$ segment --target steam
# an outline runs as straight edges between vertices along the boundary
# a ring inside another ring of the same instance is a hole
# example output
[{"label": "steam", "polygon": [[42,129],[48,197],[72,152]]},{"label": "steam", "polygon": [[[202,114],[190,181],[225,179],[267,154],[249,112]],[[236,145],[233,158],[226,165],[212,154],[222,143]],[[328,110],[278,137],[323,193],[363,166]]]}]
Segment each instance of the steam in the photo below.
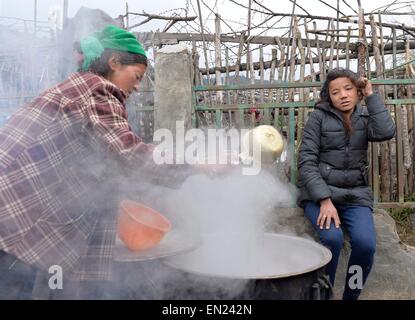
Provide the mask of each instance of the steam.
[{"label": "steam", "polygon": [[[178,268],[172,267],[169,258],[121,264],[115,270],[115,281],[122,274],[129,274],[128,284],[134,283],[135,298],[170,299],[195,299],[199,298],[220,299],[242,298],[249,292],[251,283],[246,275],[254,273],[258,266],[256,262],[264,253],[258,252],[258,245],[264,244],[262,237],[267,227],[268,220],[274,220],[279,207],[289,206],[293,195],[288,185],[279,181],[278,177],[271,171],[263,170],[256,176],[244,176],[239,167],[234,167],[227,172],[212,178],[202,174],[192,175],[185,180],[177,190],[146,183],[124,185],[122,189],[129,190],[129,196],[137,201],[141,201],[163,213],[172,223],[172,232],[179,232],[186,243],[186,247],[194,245],[194,249],[201,245],[204,249]],[[183,272],[186,268],[190,268],[196,263],[203,266],[204,271],[221,277],[212,277],[190,272]],[[275,266],[267,266],[277,272]],[[138,292],[146,292],[144,296]]]},{"label": "steam", "polygon": [[[71,170],[81,172],[83,182],[94,181],[98,188],[88,196],[88,202],[95,202],[98,208],[96,217],[92,220],[99,221],[104,218],[115,222],[118,209],[117,205],[121,199],[129,199],[142,202],[162,212],[171,222],[173,227],[172,232],[179,232],[187,243],[198,245],[211,238],[211,243],[200,257],[200,261],[207,269],[231,275],[237,270],[243,274],[255,267],[251,264],[257,256],[256,247],[268,225],[268,220],[278,213],[278,208],[292,204],[293,192],[289,184],[280,181],[273,167],[261,170],[258,175],[243,175],[239,167],[234,166],[229,172],[213,177],[200,174],[192,175],[183,181],[183,177],[189,173],[176,167],[177,175],[171,175],[171,182],[176,185],[176,189],[154,184],[148,179],[144,168],[131,173],[131,177],[126,177],[125,170],[105,153],[96,155],[90,154],[80,156],[75,154],[69,163]],[[165,298],[198,298],[193,289],[197,289],[201,296],[206,294],[210,297],[227,298],[243,297],[250,284],[247,279],[215,278],[204,278],[197,274],[185,273],[170,266],[161,259],[125,263],[115,262],[112,284],[105,288],[105,295],[120,298],[160,299]],[[107,16],[102,19],[91,18],[87,9],[82,9],[79,16],[81,22],[69,24],[68,29],[59,36],[58,43],[50,43],[37,47],[26,38],[22,39],[20,48],[15,42],[16,36],[4,38],[9,32],[0,33],[5,48],[13,45],[16,60],[11,65],[22,70],[10,70],[11,73],[21,74],[22,78],[14,82],[20,85],[6,92],[7,86],[6,79],[0,83],[0,89],[8,94],[28,90],[35,96],[45,89],[60,81],[75,69],[72,53],[72,42],[108,23]],[[222,248],[218,259],[212,259],[215,248]],[[13,100],[10,104],[17,106],[22,102]]]}]

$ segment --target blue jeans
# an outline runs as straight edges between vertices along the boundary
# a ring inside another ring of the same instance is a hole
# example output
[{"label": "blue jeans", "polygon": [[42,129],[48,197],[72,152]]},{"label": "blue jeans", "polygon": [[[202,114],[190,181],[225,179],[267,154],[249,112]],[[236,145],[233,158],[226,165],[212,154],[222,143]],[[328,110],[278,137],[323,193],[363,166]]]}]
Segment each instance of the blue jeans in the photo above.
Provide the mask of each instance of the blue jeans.
[{"label": "blue jeans", "polygon": [[[358,273],[353,266],[360,266],[363,278],[361,282],[364,286],[373,264],[376,245],[376,237],[372,211],[369,207],[353,205],[335,205],[341,222],[341,225],[350,236],[351,254],[349,259],[344,291],[343,295],[343,299],[357,299],[362,289],[356,287],[356,276]],[[340,253],[343,246],[344,238],[342,228],[337,229],[332,219],[330,229],[325,228],[321,229],[317,224],[317,220],[320,210],[320,204],[310,201],[306,201],[303,206],[305,215],[311,222],[319,236],[321,243],[325,246],[329,248],[332,254],[332,259],[326,267],[326,271],[330,278],[330,282],[334,285],[337,266]],[[350,279],[353,284],[352,287],[348,284]]]},{"label": "blue jeans", "polygon": [[28,300],[32,299],[32,292],[35,281],[37,269],[25,263],[11,255],[1,250],[0,251],[0,300]]}]

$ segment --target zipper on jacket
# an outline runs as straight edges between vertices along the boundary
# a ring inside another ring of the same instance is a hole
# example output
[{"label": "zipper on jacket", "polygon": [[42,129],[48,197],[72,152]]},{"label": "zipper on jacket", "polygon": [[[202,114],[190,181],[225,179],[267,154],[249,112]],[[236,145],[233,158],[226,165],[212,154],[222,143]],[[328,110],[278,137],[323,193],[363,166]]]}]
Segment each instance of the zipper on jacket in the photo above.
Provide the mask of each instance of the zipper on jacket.
[{"label": "zipper on jacket", "polygon": [[347,176],[348,178],[347,171],[348,167],[349,167],[348,163],[349,151],[350,139],[348,136],[346,141],[345,148],[344,165],[343,173],[345,178],[345,182],[347,186],[348,185]]},{"label": "zipper on jacket", "polygon": [[344,168],[347,169],[348,169],[348,165],[349,151],[350,143],[350,139],[348,136],[346,142],[345,147],[345,151],[344,164]]}]

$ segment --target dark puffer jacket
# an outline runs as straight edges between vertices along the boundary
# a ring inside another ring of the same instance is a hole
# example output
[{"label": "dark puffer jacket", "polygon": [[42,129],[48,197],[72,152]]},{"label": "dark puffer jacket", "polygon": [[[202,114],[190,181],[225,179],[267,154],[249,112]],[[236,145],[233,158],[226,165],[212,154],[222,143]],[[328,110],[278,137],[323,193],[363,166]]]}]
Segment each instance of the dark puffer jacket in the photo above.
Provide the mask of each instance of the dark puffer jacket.
[{"label": "dark puffer jacket", "polygon": [[305,126],[299,157],[299,184],[300,192],[298,201],[299,206],[305,200],[311,200],[315,202],[330,197],[334,204],[349,204],[373,207],[373,194],[371,189],[368,185],[368,172],[367,157],[368,141],[378,142],[393,138],[395,131],[395,125],[380,96],[375,93],[365,98],[367,108],[357,105],[352,115],[353,134],[348,135],[343,125],[341,112],[334,108],[330,104],[325,102],[317,103]]}]

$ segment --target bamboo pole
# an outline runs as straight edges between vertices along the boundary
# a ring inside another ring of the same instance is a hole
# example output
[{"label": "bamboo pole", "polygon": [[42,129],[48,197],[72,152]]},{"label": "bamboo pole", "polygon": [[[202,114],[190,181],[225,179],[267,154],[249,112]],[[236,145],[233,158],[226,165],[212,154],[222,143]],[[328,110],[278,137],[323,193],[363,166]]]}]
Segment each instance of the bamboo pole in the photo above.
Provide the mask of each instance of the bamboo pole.
[{"label": "bamboo pole", "polygon": [[[347,54],[343,54],[339,56],[340,61],[341,60],[352,59],[356,59],[358,55],[357,54],[353,52],[347,56]],[[239,72],[245,70],[247,70],[247,66],[246,63],[243,63],[239,65]],[[271,61],[264,61],[264,69],[269,69],[271,66]],[[254,62],[253,65],[254,70],[259,70],[260,68],[259,62]],[[235,72],[236,70],[236,65],[231,65],[233,66],[229,66],[229,71],[231,72]],[[217,70],[214,68],[210,68],[209,71],[210,74],[214,74]],[[322,63],[326,61],[329,61],[330,57],[326,56],[328,57],[320,58],[322,59]],[[295,63],[296,65],[300,65],[301,63],[300,59],[295,59]],[[393,51],[392,50],[390,51],[385,51],[385,55],[392,55]],[[317,64],[319,61],[318,57],[314,57],[313,62]],[[204,68],[199,68],[202,73],[202,74],[206,74],[206,69]],[[221,73],[225,73],[227,68],[223,67],[220,69]],[[400,53],[405,53],[405,49],[401,50],[398,50],[395,52]],[[337,59],[337,56],[334,56],[333,59]],[[248,66],[248,70],[249,68],[251,66]],[[369,72],[366,73],[369,74]]]},{"label": "bamboo pole", "polygon": [[[275,37],[280,51],[280,61],[278,65],[278,81],[282,81],[285,76],[284,75],[284,66],[286,63],[285,59],[286,61],[287,56],[285,54],[285,48],[281,41],[279,37]],[[278,129],[283,130],[283,120],[284,114],[280,115],[280,108],[276,108],[275,110],[274,121],[274,127]],[[281,88],[277,90],[276,101],[279,104],[282,100],[284,92]]]},{"label": "bamboo pole", "polygon": [[[251,20],[252,6],[252,0],[248,0],[248,15],[247,36],[247,52],[246,75],[247,79],[250,79],[252,85],[252,73],[251,64],[253,63],[252,59],[252,55],[250,43]],[[250,126],[251,128],[255,126],[255,119],[256,113],[252,112],[251,111],[249,120]],[[254,90],[250,90],[251,102],[254,107],[255,101],[255,94]],[[247,99],[247,103],[249,103],[249,93],[246,99]]]},{"label": "bamboo pole", "polygon": [[194,41],[192,41],[192,51],[194,74],[194,84],[197,86],[201,84],[199,74],[200,74],[199,65],[199,60],[200,58],[198,52],[197,53],[196,42]]},{"label": "bamboo pole", "polygon": [[[335,30],[334,35],[337,37],[343,38],[347,38],[347,32],[348,30],[346,28],[346,34],[343,34],[336,31],[338,30]],[[327,35],[326,34],[327,31],[318,31],[310,30],[309,32],[313,34],[323,35]],[[341,40],[338,44],[339,46],[339,50],[342,49],[344,49],[346,46],[347,42],[343,42]],[[350,38],[353,39],[357,39],[360,37],[357,35],[350,35]],[[383,36],[383,40],[390,40],[393,39],[389,36]],[[312,47],[313,45],[315,48],[316,44],[314,40],[312,43]],[[322,43],[323,42],[320,42],[320,46]],[[349,28],[352,30],[355,30],[351,28]],[[380,41],[380,36],[379,39]]]},{"label": "bamboo pole", "polygon": [[[338,32],[336,42],[336,51],[337,55],[336,62],[336,66],[338,69],[339,65],[339,43],[340,39],[339,36],[339,32]],[[340,4],[340,0],[337,0],[337,30],[338,30],[340,29],[339,24],[339,16],[340,12],[339,8]]]},{"label": "bamboo pole", "polygon": [[[378,15],[379,23],[378,22],[379,28],[379,36],[378,38],[380,51],[381,61],[382,70],[384,73],[386,68],[385,59],[385,47],[383,33],[383,26],[380,12]],[[394,170],[392,165],[388,165],[390,166],[390,181],[391,181],[390,185],[390,189],[391,195],[393,194],[393,190],[396,179],[393,177],[395,177]],[[393,163],[392,162],[392,156],[393,158],[392,152],[393,146],[397,146],[395,145],[397,144],[390,140],[389,140],[385,143],[387,143],[389,152],[389,164]],[[383,86],[385,89],[385,98],[387,98],[389,89],[389,86]],[[375,23],[373,18],[373,20],[372,24]],[[387,107],[390,112],[390,109],[387,105]],[[395,151],[396,153],[396,149],[395,147]]]},{"label": "bamboo pole", "polygon": [[[199,61],[200,57],[197,51],[196,42],[197,41],[192,41],[192,51],[194,67],[194,81],[195,85],[201,85],[203,80],[203,77],[200,71],[199,66]],[[202,117],[202,113],[197,111],[195,119],[196,123],[196,127],[200,127],[200,121]],[[208,95],[204,90],[203,95],[203,99],[204,103],[208,103]],[[205,120],[209,119],[208,118],[208,112],[206,111],[205,110],[204,115]],[[198,99],[200,95],[200,94],[196,93],[196,99]]]},{"label": "bamboo pole", "polygon": [[[226,70],[225,75],[225,85],[230,85],[230,80],[229,63],[229,48],[226,48],[225,51],[225,66]],[[230,93],[228,90],[227,95],[227,100],[226,98],[227,104],[231,104]]]},{"label": "bamboo pole", "polygon": [[[297,24],[296,36],[297,34],[298,45],[298,49],[300,53],[301,62],[300,71],[300,82],[304,82],[305,75],[305,71],[306,57],[305,51],[301,41],[301,33]],[[304,116],[305,111],[303,107],[298,109],[297,118],[297,133],[296,137],[297,141],[297,145],[299,146],[302,139],[302,134],[304,126],[304,122],[305,114]],[[300,88],[299,93],[299,98],[302,103],[305,99],[304,88]]]},{"label": "bamboo pole", "polygon": [[[215,65],[216,69],[215,76],[215,81],[216,85],[222,85],[222,82],[220,68],[222,67],[221,48],[221,41],[220,37],[221,35],[220,16],[216,13],[215,20],[215,43],[214,41],[215,49]],[[222,104],[223,102],[223,98],[222,91],[217,91],[216,93],[217,103]]]},{"label": "bamboo pole", "polygon": [[[277,49],[273,48],[271,51],[271,62],[272,60],[269,78],[270,83],[273,84],[275,79],[275,75],[277,59]],[[274,91],[272,88],[269,92],[268,102],[274,101]],[[275,119],[277,116],[277,112],[276,108],[275,108],[271,110],[271,114],[275,115],[274,116],[274,120],[272,124],[270,118],[270,124],[275,126]]]},{"label": "bamboo pole", "polygon": [[[360,77],[366,77],[366,70],[365,66],[366,64],[367,48],[365,30],[365,25],[364,14],[363,10],[361,6],[360,0],[357,0],[358,4],[359,22],[359,27],[358,52],[358,73]],[[372,143],[372,148],[371,152],[372,158],[372,185],[374,192],[374,199],[375,203],[379,201],[379,162],[378,155],[379,151],[379,147],[377,143]]]},{"label": "bamboo pole", "polygon": [[401,105],[395,105],[396,132],[396,157],[397,179],[397,190],[398,199],[391,199],[394,201],[398,200],[400,202],[404,202],[404,183],[403,152],[404,154],[403,145],[403,141],[402,132],[403,134],[402,125],[403,124],[402,111],[403,109]]},{"label": "bamboo pole", "polygon": [[[392,60],[393,66],[392,64],[393,70],[393,78],[396,79],[396,75],[397,59],[397,54],[396,45],[397,39],[396,30],[394,27],[392,30],[392,43],[393,47],[392,56]],[[398,96],[397,91],[397,87],[395,84],[393,87],[393,95],[394,99],[397,99]]]},{"label": "bamboo pole", "polygon": [[[393,146],[395,153],[393,156],[391,152],[390,163],[396,164],[391,166],[391,175],[393,178],[394,183],[392,184],[391,185],[391,194],[393,194],[397,179],[397,164],[396,166],[397,158],[397,147],[398,145],[397,140],[397,136],[396,136],[390,141]],[[397,54],[396,45],[397,41],[396,29],[392,29],[392,38],[393,52],[392,56],[393,70],[393,78],[396,79],[397,77],[397,72],[396,68],[397,64]],[[398,86],[394,84],[393,89],[393,97],[394,99],[398,99],[399,95],[398,90]],[[395,113],[395,124],[397,120],[397,115]]]},{"label": "bamboo pole", "polygon": [[379,12],[378,14],[379,26],[379,35],[380,49],[382,60],[382,69],[385,70],[386,70],[385,56],[385,49],[383,31],[382,16]]},{"label": "bamboo pole", "polygon": [[[288,135],[288,142],[290,146],[291,150],[290,155],[293,164],[296,164],[295,153],[295,112],[293,108],[289,108],[288,113],[288,119],[287,123],[288,123],[287,129]],[[293,27],[292,25],[293,33],[293,39],[290,52],[290,60],[289,79],[290,83],[295,81],[295,58],[297,50],[296,31],[298,28],[298,20],[294,15],[293,20]],[[288,91],[288,101],[294,101],[294,88],[290,88]]]},{"label": "bamboo pole", "polygon": [[[260,84],[263,84],[265,75],[264,72],[264,55],[263,46],[260,46]],[[266,108],[266,109],[260,112],[263,114],[263,118],[261,120],[262,124],[270,125],[270,109]],[[263,104],[264,102],[264,91],[262,88],[260,91],[260,103]]]},{"label": "bamboo pole", "polygon": [[[332,70],[333,68],[333,62],[334,50],[335,42],[334,29],[335,31],[334,21],[332,21],[331,24],[331,28],[332,32],[331,36],[330,53],[329,66],[329,70]],[[339,58],[335,59],[338,60],[338,59]]]},{"label": "bamboo pole", "polygon": [[358,0],[359,22],[359,30],[358,51],[358,70],[359,76],[366,76],[366,69],[365,67],[366,61],[367,45],[365,41],[365,24],[364,17],[363,13],[364,13],[360,3],[360,0]]},{"label": "bamboo pole", "polygon": [[[255,106],[256,102],[255,95],[255,90],[252,90],[250,91],[251,95],[251,103],[254,111],[252,112],[251,113],[251,127],[255,127],[256,123],[256,110]],[[247,53],[249,57],[250,65],[249,71],[250,69],[250,75],[249,77],[251,84],[255,84],[255,77],[253,65],[252,56],[252,52],[251,50],[247,52]]]},{"label": "bamboo pole", "polygon": [[[380,169],[382,173],[381,178],[381,199],[383,202],[387,202],[391,201],[391,194],[390,190],[391,182],[390,159],[389,158],[390,154],[388,142],[380,142]],[[379,45],[377,35],[377,28],[374,20],[374,16],[370,15],[371,28],[372,38],[372,43],[373,49],[376,68],[376,77],[379,79],[383,79],[382,63],[381,61]],[[385,92],[383,86],[379,86],[378,89],[379,93],[384,100],[385,97]],[[398,180],[398,184],[400,183]]]},{"label": "bamboo pole", "polygon": [[[229,76],[230,78],[229,69],[229,48],[226,48],[225,51],[225,65],[226,69],[225,78],[225,85],[230,85],[230,81]],[[231,93],[232,92],[228,91],[226,93],[226,102],[228,105],[231,104]],[[228,111],[229,127],[232,127],[232,111]]]},{"label": "bamboo pole", "polygon": [[[239,70],[241,62],[244,43],[245,36],[245,32],[242,32],[240,36],[240,40],[238,50],[236,63],[236,67],[235,76],[237,84],[241,83],[240,82]],[[244,126],[244,111],[242,108],[238,113],[235,119],[237,127],[240,128]],[[235,90],[234,95],[234,104],[238,103],[238,92],[239,91]]]},{"label": "bamboo pole", "polygon": [[[295,60],[297,48],[296,33],[296,31],[298,27],[298,21],[296,17],[294,17],[293,22],[293,40],[291,46],[289,63],[289,78],[290,82],[294,82],[295,80]],[[294,88],[290,88],[288,91],[288,101],[294,101]]]},{"label": "bamboo pole", "polygon": [[[327,32],[325,38],[325,42],[329,41],[328,40],[329,35],[331,34],[330,29],[331,31],[331,26],[333,22],[333,19],[331,19],[328,23],[327,28]],[[323,61],[327,61],[326,56],[327,58],[327,51],[331,49],[332,45],[332,42],[330,42],[330,46],[327,48],[322,48],[322,53]],[[324,67],[322,71],[323,73],[324,79],[326,78],[327,74],[326,66],[324,63]],[[329,65],[330,63],[330,59],[332,59],[331,55],[329,58]]]},{"label": "bamboo pole", "polygon": [[[414,172],[411,148],[411,143],[410,134],[413,130],[413,105],[408,105],[403,107],[403,128],[402,126],[403,134],[404,163],[406,174],[405,195],[412,195],[414,188]],[[408,64],[406,67],[406,77],[410,78],[414,75],[414,71],[412,66]],[[411,52],[409,46],[409,38],[407,42],[406,53],[406,60],[407,62],[411,60]],[[406,87],[407,91],[406,96],[410,99],[413,93],[412,84]]]},{"label": "bamboo pole", "polygon": [[[323,63],[321,51],[319,45],[317,45],[318,62],[319,66],[320,81],[324,81],[325,77],[325,71],[324,73],[325,68]],[[313,22],[313,26],[315,30],[317,27],[317,26],[316,22]],[[318,40],[318,36],[316,33],[315,38],[317,42]]]},{"label": "bamboo pole", "polygon": [[[209,68],[207,50],[205,38],[204,30],[203,25],[204,25],[203,23],[200,5],[200,0],[197,0],[197,4],[199,17],[200,28],[202,39],[204,55],[206,70],[210,69]],[[207,80],[209,86],[210,84],[210,77],[208,73],[207,75]]]},{"label": "bamboo pole", "polygon": [[[199,57],[196,46],[196,42],[192,40],[192,51],[193,71],[193,76],[194,74],[193,81],[194,85],[200,85],[200,80],[199,61]],[[195,112],[195,116],[194,119],[195,123],[194,124],[196,128],[199,127],[199,112]],[[199,93],[195,93],[196,97],[196,101],[193,101],[196,103],[198,99]],[[206,95],[205,91],[204,94]]]},{"label": "bamboo pole", "polygon": [[350,69],[350,47],[349,45],[351,33],[351,28],[349,27],[347,32],[347,36],[346,53],[346,69]]},{"label": "bamboo pole", "polygon": [[[306,38],[307,42],[307,53],[308,61],[310,68],[311,81],[316,81],[316,74],[315,70],[314,65],[312,54],[311,46],[310,42],[308,24],[306,20],[304,24]],[[313,98],[316,102],[318,98],[317,93],[317,88],[313,87]],[[306,118],[307,118],[308,110],[306,113]],[[307,119],[304,119],[305,122]]]}]

